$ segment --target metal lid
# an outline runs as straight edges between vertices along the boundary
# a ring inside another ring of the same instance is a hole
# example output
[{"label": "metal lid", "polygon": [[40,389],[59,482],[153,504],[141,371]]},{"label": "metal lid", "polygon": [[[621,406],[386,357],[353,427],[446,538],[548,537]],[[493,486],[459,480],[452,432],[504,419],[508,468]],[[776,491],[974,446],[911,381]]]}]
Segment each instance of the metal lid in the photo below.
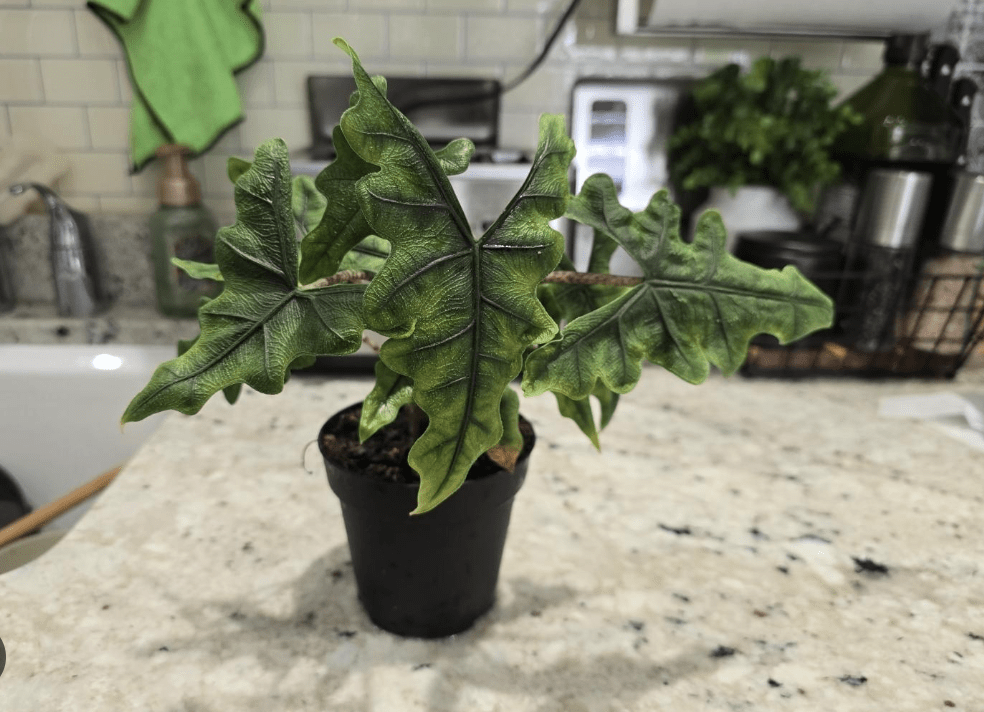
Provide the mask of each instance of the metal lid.
[{"label": "metal lid", "polygon": [[940,241],[942,247],[951,251],[974,253],[984,253],[984,175],[963,172],[957,174]]},{"label": "metal lid", "polygon": [[894,249],[912,248],[918,240],[925,215],[933,178],[929,173],[901,170],[877,169],[869,172],[861,198],[855,230],[856,241]]}]

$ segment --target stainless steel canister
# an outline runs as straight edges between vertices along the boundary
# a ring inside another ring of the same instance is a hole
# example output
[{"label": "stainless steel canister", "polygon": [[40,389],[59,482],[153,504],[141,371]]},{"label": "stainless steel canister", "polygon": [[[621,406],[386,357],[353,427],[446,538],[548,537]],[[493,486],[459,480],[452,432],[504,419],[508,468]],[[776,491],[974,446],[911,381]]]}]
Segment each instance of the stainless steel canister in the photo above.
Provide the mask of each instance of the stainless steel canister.
[{"label": "stainless steel canister", "polygon": [[962,172],[956,175],[952,193],[940,240],[941,246],[948,250],[959,252],[984,253],[984,175]]},{"label": "stainless steel canister", "polygon": [[896,318],[904,312],[908,287],[914,266],[915,245],[920,235],[928,203],[932,181],[931,174],[911,171],[878,169],[870,171],[861,198],[849,261],[851,272],[857,275],[857,289],[848,308],[850,315],[846,320],[847,333],[853,337],[854,346],[861,351],[873,352],[893,349],[896,343]]},{"label": "stainless steel canister", "polygon": [[904,249],[913,247],[918,239],[927,208],[933,178],[929,173],[899,170],[875,169],[870,172],[866,180],[859,207],[855,231],[855,240],[861,243],[894,249]]}]

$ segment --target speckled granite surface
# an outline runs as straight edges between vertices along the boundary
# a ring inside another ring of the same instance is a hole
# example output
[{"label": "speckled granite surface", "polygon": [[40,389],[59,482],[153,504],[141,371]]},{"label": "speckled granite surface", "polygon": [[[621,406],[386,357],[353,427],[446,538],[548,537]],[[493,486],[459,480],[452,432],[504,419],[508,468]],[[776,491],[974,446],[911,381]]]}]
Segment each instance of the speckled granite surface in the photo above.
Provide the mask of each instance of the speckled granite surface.
[{"label": "speckled granite surface", "polygon": [[[546,397],[524,401],[523,411],[539,431],[529,476],[516,501],[495,609],[466,634],[436,642],[399,639],[375,629],[358,607],[339,510],[312,447],[304,470],[301,456],[325,416],[365,395],[368,381],[293,379],[283,397],[247,393],[235,408],[215,399],[195,418],[172,415],[70,535],[42,559],[0,578],[0,634],[7,648],[7,667],[0,680],[0,707],[4,712],[150,710],[166,712],[477,710],[520,712],[766,710],[984,710],[984,464],[981,454],[921,423],[876,418],[879,396],[940,390],[940,384],[712,380],[692,388],[657,369],[646,369],[641,387],[624,399],[598,455]],[[980,374],[970,374],[945,389],[982,389]]]}]

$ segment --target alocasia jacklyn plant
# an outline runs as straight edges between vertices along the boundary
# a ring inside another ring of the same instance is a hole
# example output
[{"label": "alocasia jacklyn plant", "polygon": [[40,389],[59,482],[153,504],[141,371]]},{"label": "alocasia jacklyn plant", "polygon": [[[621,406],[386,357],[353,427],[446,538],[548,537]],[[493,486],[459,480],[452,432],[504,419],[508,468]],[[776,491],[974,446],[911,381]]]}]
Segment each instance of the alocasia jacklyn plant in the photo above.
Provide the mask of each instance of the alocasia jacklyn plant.
[{"label": "alocasia jacklyn plant", "polygon": [[[460,487],[474,461],[485,452],[508,469],[523,444],[518,428],[518,397],[508,384],[520,374],[526,396],[553,391],[560,407],[597,445],[597,429],[589,398],[600,401],[601,427],[611,418],[619,396],[636,386],[644,357],[695,384],[705,379],[712,363],[728,375],[739,368],[752,336],[765,331],[787,342],[831,323],[832,302],[793,268],[767,272],[724,253],[724,227],[715,212],[702,216],[693,245],[679,238],[679,211],[665,191],[657,192],[646,209],[636,214],[620,206],[610,177],[593,175],[575,198],[569,195],[568,169],[575,150],[560,116],[542,116],[538,145],[527,179],[485,234],[473,236],[447,176],[465,171],[474,146],[461,138],[436,153],[386,97],[386,80],[367,74],[354,51],[340,39],[335,43],[351,56],[357,89],[333,136],[338,157],[314,181],[290,178],[287,146],[277,138],[259,146],[253,162],[231,161],[238,220],[218,233],[215,265],[183,264],[192,273],[224,280],[223,293],[200,308],[201,335],[177,358],[162,364],[123,414],[126,423],[169,408],[192,415],[215,393],[244,383],[263,393],[279,393],[291,369],[307,364],[316,356],[355,352],[367,328],[384,335],[374,387],[363,405],[360,435],[364,440],[394,419],[400,407],[414,402],[427,416],[429,424],[409,452],[409,464],[421,475],[417,513],[431,510]],[[590,273],[575,272],[550,221],[563,215],[595,229]],[[620,244],[642,267],[642,279],[607,275],[608,258]]]}]

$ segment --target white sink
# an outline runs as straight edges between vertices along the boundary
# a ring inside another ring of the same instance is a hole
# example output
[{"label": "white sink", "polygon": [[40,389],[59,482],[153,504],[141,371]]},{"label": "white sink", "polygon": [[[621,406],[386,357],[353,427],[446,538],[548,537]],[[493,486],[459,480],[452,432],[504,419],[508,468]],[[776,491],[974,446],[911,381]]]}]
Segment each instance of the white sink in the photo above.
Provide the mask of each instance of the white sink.
[{"label": "white sink", "polygon": [[[33,508],[45,505],[108,470],[126,461],[159,425],[162,414],[137,423],[128,424],[124,433],[120,429],[120,418],[128,402],[146,384],[157,365],[175,356],[175,348],[170,346],[68,345],[0,345],[0,466],[16,479]],[[56,519],[49,527],[68,528],[80,518],[91,501]]]}]

